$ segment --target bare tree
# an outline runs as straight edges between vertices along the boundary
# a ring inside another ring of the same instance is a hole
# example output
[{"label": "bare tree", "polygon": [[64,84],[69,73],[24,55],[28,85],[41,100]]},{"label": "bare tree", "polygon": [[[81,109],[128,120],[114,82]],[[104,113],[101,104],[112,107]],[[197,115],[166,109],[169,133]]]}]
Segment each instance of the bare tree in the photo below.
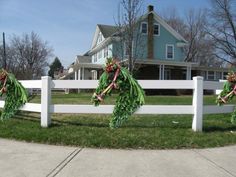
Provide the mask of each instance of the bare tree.
[{"label": "bare tree", "polygon": [[[7,71],[9,67],[10,69],[11,67],[11,71],[15,71],[17,67],[13,56],[14,56],[14,52],[12,48],[8,45],[6,45],[6,67]],[[0,64],[1,68],[4,68],[4,58],[3,47],[1,44],[0,49]]]},{"label": "bare tree", "polygon": [[176,8],[174,7],[169,7],[165,9],[164,8],[161,14],[162,18],[176,31],[184,37],[187,33],[187,26],[185,20],[182,18],[180,16]]},{"label": "bare tree", "polygon": [[188,41],[188,46],[187,44],[184,48],[185,56],[185,61],[190,62],[197,62],[201,65],[206,66],[218,66],[222,64],[217,58],[214,54],[215,49],[213,43],[213,41],[209,36],[206,29],[207,29],[207,18],[206,11],[201,9],[197,10],[192,9],[187,12],[185,16],[185,18],[181,18],[178,14],[177,10],[172,8],[172,9],[167,11],[171,13],[164,13],[163,17],[167,22],[170,25]]},{"label": "bare tree", "polygon": [[206,13],[203,11],[202,10],[196,11],[192,9],[192,10],[189,11],[186,16],[186,20],[187,32],[186,37],[189,42],[189,44],[186,51],[186,56],[185,61],[200,62],[201,58],[205,56],[207,54],[203,51],[205,50],[201,50],[204,44],[208,42],[207,39],[207,34],[205,29],[206,27]]},{"label": "bare tree", "polygon": [[232,64],[236,64],[236,1],[234,0],[211,0],[211,4],[212,6],[210,10],[210,14],[209,14],[211,19],[210,22],[210,27],[208,30],[209,34],[212,38],[214,41],[214,45],[217,50],[216,51],[215,55],[219,58]]},{"label": "bare tree", "polygon": [[9,49],[10,48],[9,52],[8,52],[10,56],[8,59],[7,64],[7,69],[14,73],[18,79],[32,79],[37,78],[44,74],[45,74],[45,69],[48,65],[47,61],[52,54],[52,49],[48,46],[47,42],[43,42],[36,33],[32,32],[30,33],[32,34],[24,34],[20,37],[15,35],[10,39]]},{"label": "bare tree", "polygon": [[117,25],[117,34],[120,40],[120,46],[122,55],[121,58],[124,59],[127,55],[128,59],[128,66],[130,73],[133,73],[136,57],[139,55],[140,51],[139,49],[142,48],[141,43],[141,35],[139,31],[140,23],[140,19],[142,12],[142,6],[143,0],[121,0],[119,5],[118,12],[118,18],[116,23]]}]

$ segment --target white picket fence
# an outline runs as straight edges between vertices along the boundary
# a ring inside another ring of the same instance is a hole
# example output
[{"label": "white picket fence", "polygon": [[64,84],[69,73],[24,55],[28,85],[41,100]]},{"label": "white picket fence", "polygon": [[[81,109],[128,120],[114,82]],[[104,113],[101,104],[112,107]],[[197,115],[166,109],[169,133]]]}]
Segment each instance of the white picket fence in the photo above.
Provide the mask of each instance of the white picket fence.
[{"label": "white picket fence", "polygon": [[[204,114],[225,113],[229,113],[233,111],[235,105],[226,105],[220,107],[216,105],[203,106],[203,90],[218,90],[223,88],[223,82],[203,81],[203,78],[198,76],[199,77],[193,77],[193,80],[139,80],[140,85],[145,89],[193,89],[193,98],[192,105],[143,105],[140,109],[136,111],[136,114],[193,114],[192,127],[193,131],[202,131],[203,116]],[[50,113],[78,113],[101,114],[111,114],[113,110],[114,105],[101,105],[97,107],[90,105],[79,105],[51,104],[51,89],[64,89],[68,88],[73,89],[92,89],[96,88],[98,84],[98,80],[51,80],[51,77],[45,76],[40,80],[21,81],[21,82],[25,88],[41,89],[41,104],[33,103],[27,103],[20,109],[26,111],[41,112],[41,127],[47,127],[51,124],[51,120]],[[0,107],[4,107],[4,101],[0,101]]]}]

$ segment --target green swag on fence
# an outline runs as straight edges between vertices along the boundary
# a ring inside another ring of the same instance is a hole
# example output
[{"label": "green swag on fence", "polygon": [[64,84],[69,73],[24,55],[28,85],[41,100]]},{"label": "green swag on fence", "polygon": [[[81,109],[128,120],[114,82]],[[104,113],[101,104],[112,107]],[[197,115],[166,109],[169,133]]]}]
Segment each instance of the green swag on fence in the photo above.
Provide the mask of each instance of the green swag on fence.
[{"label": "green swag on fence", "polygon": [[110,96],[113,89],[114,91],[114,89],[118,90],[119,95],[118,95],[111,119],[109,124],[111,128],[116,128],[120,126],[125,121],[142,105],[145,103],[144,98],[144,92],[143,90],[136,80],[130,75],[128,70],[120,66],[119,62],[114,59],[110,58],[108,58],[106,62],[105,68],[104,71],[99,80],[99,84],[93,96],[92,97],[92,101],[96,107],[97,106],[107,97],[108,94]]},{"label": "green swag on fence", "polygon": [[[222,105],[232,100],[233,98],[236,94],[236,73],[234,72],[229,72],[227,76],[227,80],[224,84],[223,90],[221,92],[218,96],[216,100],[216,102],[218,105]],[[236,108],[235,108],[231,116],[231,122],[234,123],[236,122]]]},{"label": "green swag on fence", "polygon": [[5,96],[5,104],[1,114],[1,120],[14,116],[18,109],[27,102],[27,93],[25,89],[21,84],[15,77],[13,74],[7,72],[6,70],[2,69],[0,71],[0,96],[6,95]]}]

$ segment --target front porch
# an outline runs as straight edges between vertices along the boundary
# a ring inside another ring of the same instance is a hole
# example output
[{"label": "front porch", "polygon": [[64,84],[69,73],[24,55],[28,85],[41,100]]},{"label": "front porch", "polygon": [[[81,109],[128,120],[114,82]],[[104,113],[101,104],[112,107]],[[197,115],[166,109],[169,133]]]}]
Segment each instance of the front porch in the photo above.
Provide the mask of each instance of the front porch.
[{"label": "front porch", "polygon": [[229,70],[229,68],[212,67],[206,67],[198,66],[198,63],[184,62],[175,62],[156,60],[137,60],[136,63],[137,68],[138,68],[135,74],[135,77],[140,80],[190,80],[195,76],[201,76],[205,79],[203,80],[212,81],[218,81],[224,79],[226,79],[226,75],[228,74]]},{"label": "front porch", "polygon": [[136,64],[138,68],[137,72],[135,75],[136,78],[142,80],[146,79],[151,80],[191,80],[192,76],[192,67],[198,64],[194,63],[180,62],[175,62],[156,60],[144,60],[146,61],[141,60],[137,60],[136,63]]}]

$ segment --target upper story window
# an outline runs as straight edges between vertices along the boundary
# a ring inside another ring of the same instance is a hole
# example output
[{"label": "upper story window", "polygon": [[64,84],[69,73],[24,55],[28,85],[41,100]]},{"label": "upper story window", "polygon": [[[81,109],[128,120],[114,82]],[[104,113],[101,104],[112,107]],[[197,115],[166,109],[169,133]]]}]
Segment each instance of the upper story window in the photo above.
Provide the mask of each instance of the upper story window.
[{"label": "upper story window", "polygon": [[108,56],[108,47],[107,45],[104,49],[104,58],[107,58]]},{"label": "upper story window", "polygon": [[103,33],[99,32],[97,42],[98,44],[102,42],[103,38],[102,39],[102,34]]},{"label": "upper story window", "polygon": [[160,33],[160,25],[156,23],[155,22],[153,27],[154,29],[153,28],[154,35],[159,35]]},{"label": "upper story window", "polygon": [[98,53],[98,59],[102,58],[102,51],[101,49]]},{"label": "upper story window", "polygon": [[141,33],[146,34],[147,34],[148,28],[148,24],[146,22],[142,22],[141,25]]},{"label": "upper story window", "polygon": [[94,56],[94,62],[97,62],[97,53],[95,53]]},{"label": "upper story window", "polygon": [[166,45],[166,59],[174,59],[174,45]]}]

